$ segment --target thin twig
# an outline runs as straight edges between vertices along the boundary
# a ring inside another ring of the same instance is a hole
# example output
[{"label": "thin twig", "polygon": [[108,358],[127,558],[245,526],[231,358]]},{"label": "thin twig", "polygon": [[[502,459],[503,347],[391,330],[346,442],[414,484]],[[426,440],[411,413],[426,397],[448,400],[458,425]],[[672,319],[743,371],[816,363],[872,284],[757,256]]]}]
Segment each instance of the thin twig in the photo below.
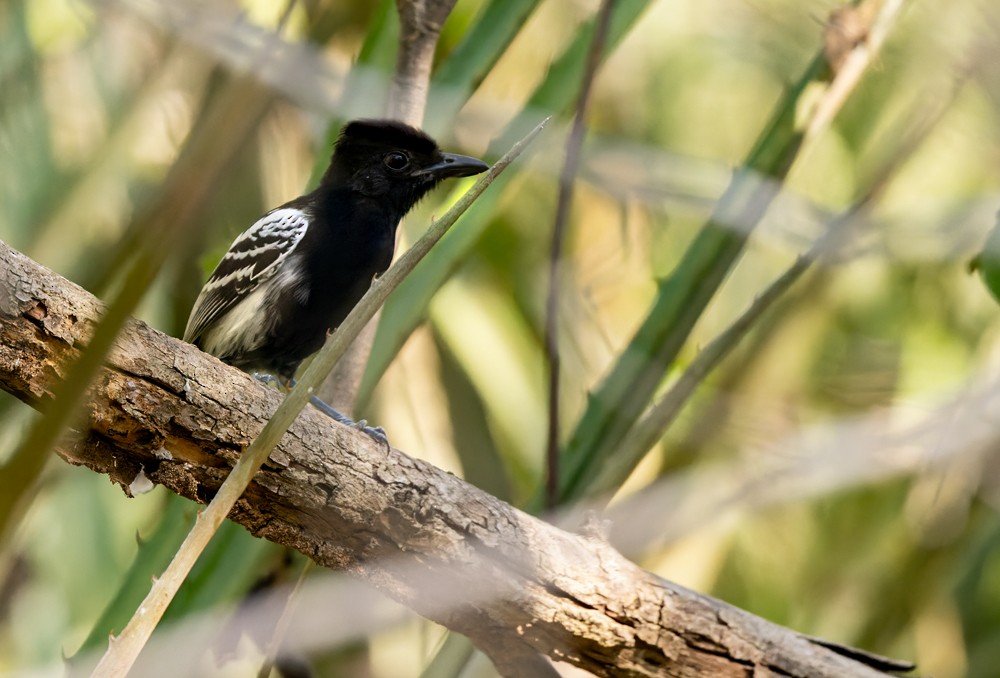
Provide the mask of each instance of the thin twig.
[{"label": "thin twig", "polygon": [[162,576],[158,579],[119,637],[110,639],[108,650],[92,675],[112,678],[125,676],[200,554],[285,432],[308,402],[312,394],[360,331],[394,289],[489,185],[538,135],[548,120],[547,118],[519,142],[481,177],[444,216],[432,223],[423,236],[374,283],[336,331],[331,336],[253,442],[243,453],[209,505],[200,513],[192,529]]},{"label": "thin twig", "polygon": [[559,382],[561,367],[558,342],[558,302],[560,294],[560,277],[559,272],[565,238],[566,224],[573,198],[575,177],[578,171],[581,148],[585,132],[585,121],[594,79],[608,35],[614,0],[603,0],[596,20],[572,125],[567,141],[565,160],[559,179],[559,192],[554,222],[549,265],[549,288],[547,300],[544,345],[549,366],[548,401],[548,427],[546,453],[547,464],[546,495],[547,508],[553,508],[557,505],[559,485],[559,423],[560,395]]},{"label": "thin twig", "polygon": [[904,4],[904,0],[884,0],[865,37],[846,55],[839,66],[835,77],[814,111],[805,132],[804,142],[808,142],[828,127],[860,80],[879,51]]},{"label": "thin twig", "polygon": [[294,586],[285,598],[285,602],[268,644],[264,649],[265,655],[257,674],[257,678],[268,678],[281,651],[282,646],[292,620],[299,594],[307,575],[311,570],[314,564],[313,560],[306,560],[302,568]]}]

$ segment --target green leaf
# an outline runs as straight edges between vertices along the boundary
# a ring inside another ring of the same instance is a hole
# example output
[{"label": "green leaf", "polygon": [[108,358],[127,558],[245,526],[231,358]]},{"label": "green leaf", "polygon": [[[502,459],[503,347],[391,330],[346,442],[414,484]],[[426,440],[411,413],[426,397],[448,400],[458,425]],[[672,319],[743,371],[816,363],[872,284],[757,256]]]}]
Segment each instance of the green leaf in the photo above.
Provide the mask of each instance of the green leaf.
[{"label": "green leaf", "polygon": [[1000,214],[998,214],[997,222],[988,235],[982,251],[970,263],[970,270],[977,272],[986,287],[995,300],[1000,301]]},{"label": "green leaf", "polygon": [[354,66],[349,74],[340,103],[340,115],[330,120],[326,132],[326,142],[324,148],[317,154],[309,185],[314,186],[319,182],[329,163],[328,152],[333,148],[344,122],[357,117],[376,116],[384,109],[388,93],[387,83],[393,68],[399,32],[399,21],[393,0],[382,0],[374,15]]},{"label": "green leaf", "polygon": [[182,585],[163,617],[163,624],[178,620],[195,611],[210,609],[220,603],[235,601],[242,597],[261,576],[265,565],[275,560],[285,547],[254,537],[241,526],[227,520],[221,526]]},{"label": "green leaf", "polygon": [[159,575],[165,568],[195,521],[196,505],[173,494],[169,494],[165,503],[166,508],[158,525],[148,539],[140,539],[138,552],[119,589],[98,619],[81,647],[80,652],[96,649],[106,645],[109,634],[120,632],[148,591],[152,578]]},{"label": "green leaf", "polygon": [[538,0],[494,0],[486,5],[472,27],[463,37],[461,41],[436,70],[432,79],[432,94],[428,101],[427,128],[433,135],[438,135],[448,127],[456,114],[474,89],[478,87],[505,51],[538,3]]},{"label": "green leaf", "polygon": [[[164,620],[178,620],[195,611],[209,609],[221,603],[235,601],[246,592],[259,577],[262,563],[272,560],[282,547],[252,536],[241,526],[227,520],[203,553],[164,616]],[[97,621],[81,647],[80,652],[97,649],[105,646],[109,635],[120,632],[149,591],[152,580],[164,571],[193,525],[198,505],[176,495],[168,494],[162,519],[148,539],[141,539],[137,554],[117,592]]]}]

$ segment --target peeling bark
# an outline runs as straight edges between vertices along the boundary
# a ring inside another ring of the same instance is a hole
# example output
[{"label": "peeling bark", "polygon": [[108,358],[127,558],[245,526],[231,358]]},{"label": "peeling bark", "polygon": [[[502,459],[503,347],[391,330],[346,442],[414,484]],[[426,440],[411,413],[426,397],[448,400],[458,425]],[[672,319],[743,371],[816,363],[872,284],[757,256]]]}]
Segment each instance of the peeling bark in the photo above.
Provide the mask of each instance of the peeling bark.
[{"label": "peeling bark", "polygon": [[[870,677],[907,666],[811,639],[721,602],[683,588],[641,570],[597,536],[570,534],[523,512],[428,464],[377,443],[307,408],[284,437],[230,516],[255,535],[299,550],[321,565],[358,575],[420,614],[468,636],[493,659],[511,658],[505,673],[515,676],[519,659],[535,651],[602,676],[735,676]],[[152,481],[190,499],[206,503],[278,404],[281,395],[193,347],[133,320],[127,324],[87,400],[85,424],[65,440],[59,452],[68,461],[104,473],[126,490],[140,470]],[[41,410],[66,365],[85,345],[103,309],[95,297],[0,243],[0,387]]]}]

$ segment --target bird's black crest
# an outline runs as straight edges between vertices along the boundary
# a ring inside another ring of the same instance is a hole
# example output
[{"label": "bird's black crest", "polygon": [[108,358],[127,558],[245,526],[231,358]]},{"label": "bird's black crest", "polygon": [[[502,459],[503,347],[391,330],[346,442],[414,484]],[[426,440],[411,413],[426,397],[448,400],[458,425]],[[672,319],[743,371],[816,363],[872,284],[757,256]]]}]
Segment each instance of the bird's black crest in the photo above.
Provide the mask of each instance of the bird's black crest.
[{"label": "bird's black crest", "polygon": [[356,144],[386,146],[405,149],[421,154],[429,155],[434,153],[438,148],[436,142],[424,132],[401,122],[390,120],[361,119],[351,122],[343,128],[337,146]]}]

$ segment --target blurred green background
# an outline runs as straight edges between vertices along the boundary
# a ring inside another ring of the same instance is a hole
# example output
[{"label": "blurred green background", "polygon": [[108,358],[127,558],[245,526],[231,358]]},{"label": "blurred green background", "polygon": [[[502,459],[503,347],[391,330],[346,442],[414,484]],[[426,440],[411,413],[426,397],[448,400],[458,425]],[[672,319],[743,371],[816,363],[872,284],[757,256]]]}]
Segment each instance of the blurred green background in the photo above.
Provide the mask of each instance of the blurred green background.
[{"label": "blurred green background", "polygon": [[[686,256],[730,179],[822,46],[833,2],[814,0],[619,0],[605,60],[598,72],[561,276],[562,437],[573,454],[590,395],[624,355],[633,357],[659,393],[837,218],[877,189],[846,233],[748,332],[624,481],[612,482],[615,542],[646,569],[805,633],[918,662],[922,675],[996,677],[1000,663],[1000,411],[1000,309],[967,263],[980,252],[1000,202],[1000,5],[990,0],[912,1],[893,23],[887,42],[830,128],[804,147],[776,200],[675,356],[662,364],[634,350],[633,336]],[[107,300],[114,297],[149,232],[176,229],[170,253],[135,314],[154,327],[178,336],[201,283],[234,236],[269,208],[300,194],[325,162],[342,120],[380,114],[392,76],[398,27],[393,2],[299,1],[281,24],[284,2],[8,0],[0,5],[0,239]],[[543,479],[547,415],[543,334],[548,255],[562,151],[597,3],[583,0],[459,0],[442,33],[425,127],[448,149],[495,158],[518,131],[553,113],[557,121],[533,154],[493,187],[386,307],[362,394],[363,414],[386,429],[395,446],[457,474],[518,506],[532,506]],[[107,635],[190,522],[194,507],[157,490],[130,500],[104,478],[51,456],[24,515],[0,543],[0,673],[56,675],[82,645],[101,650]],[[297,650],[324,676],[418,676],[437,651],[444,629],[394,609],[369,627],[333,633]],[[174,624],[229,607],[283,558],[280,550],[228,524],[167,616]],[[0,462],[10,460],[37,414],[0,393]],[[424,200],[401,227],[400,250],[466,185]],[[243,658],[219,665],[207,651],[197,671],[206,675],[255,675],[254,647],[242,643]],[[316,627],[343,625],[347,599],[332,597]],[[622,441],[608,438],[589,469],[596,474]],[[810,86],[793,98],[796,115],[806,116],[814,90]],[[487,663],[473,659],[462,675],[492,675]],[[744,235],[753,222],[725,225]],[[627,428],[638,414],[622,408]]]}]

